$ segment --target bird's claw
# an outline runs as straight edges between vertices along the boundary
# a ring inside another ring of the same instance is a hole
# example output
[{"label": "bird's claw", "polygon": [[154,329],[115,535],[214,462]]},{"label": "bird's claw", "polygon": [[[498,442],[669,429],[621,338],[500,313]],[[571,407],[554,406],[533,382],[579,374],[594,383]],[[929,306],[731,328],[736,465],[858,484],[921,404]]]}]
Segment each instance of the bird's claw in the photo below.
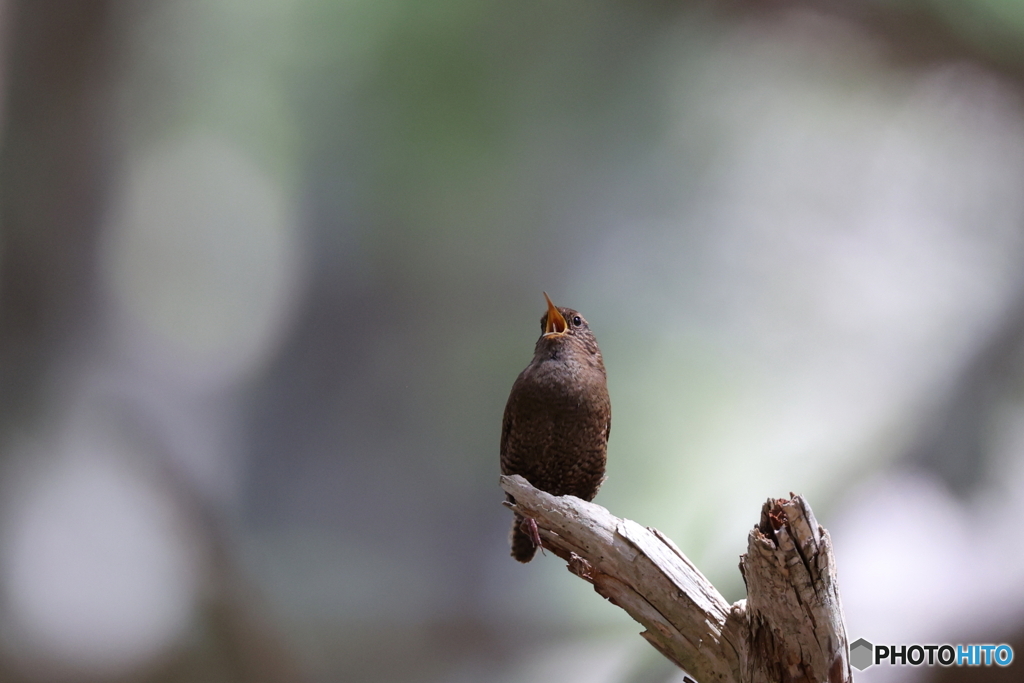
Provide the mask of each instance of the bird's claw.
[{"label": "bird's claw", "polygon": [[539,529],[535,519],[527,517],[524,520],[521,526],[526,534],[527,534],[536,547],[541,550],[542,555],[546,555],[539,533]]}]

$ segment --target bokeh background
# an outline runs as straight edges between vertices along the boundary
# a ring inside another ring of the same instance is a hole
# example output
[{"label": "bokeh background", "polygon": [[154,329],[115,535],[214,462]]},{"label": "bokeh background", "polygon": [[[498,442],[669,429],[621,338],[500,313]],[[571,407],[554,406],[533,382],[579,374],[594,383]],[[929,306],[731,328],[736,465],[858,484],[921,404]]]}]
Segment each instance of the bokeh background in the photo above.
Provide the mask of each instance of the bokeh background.
[{"label": "bokeh background", "polygon": [[[641,628],[548,556],[523,567],[507,557],[508,514],[497,485],[499,423],[508,388],[531,356],[545,292],[587,315],[604,351],[614,409],[608,479],[596,502],[671,536],[731,601],[744,597],[737,562],[766,497],[804,493],[835,542],[850,638],[882,643],[1011,642],[1024,654],[1024,299],[1024,4],[1001,0],[502,2],[491,0],[267,0],[65,3],[3,0],[0,15],[0,681],[195,682],[297,681],[678,683],[682,676],[636,635]],[[858,681],[1020,680],[1018,661],[1009,670],[868,669]]]}]

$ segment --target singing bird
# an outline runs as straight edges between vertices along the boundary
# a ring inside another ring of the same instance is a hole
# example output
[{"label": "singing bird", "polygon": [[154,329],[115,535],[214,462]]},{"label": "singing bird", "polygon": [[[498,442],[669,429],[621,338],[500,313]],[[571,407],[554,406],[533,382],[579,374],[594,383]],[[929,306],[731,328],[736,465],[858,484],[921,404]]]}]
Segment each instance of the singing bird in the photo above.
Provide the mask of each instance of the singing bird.
[{"label": "singing bird", "polygon": [[[555,495],[572,495],[588,501],[593,499],[604,479],[607,447],[611,421],[611,408],[602,356],[595,337],[585,319],[575,310],[554,305],[545,292],[548,309],[541,319],[541,335],[536,344],[533,359],[514,382],[504,412],[500,449],[501,472],[506,475],[520,474],[535,487]],[[534,522],[517,514],[512,522],[511,555],[524,564],[532,559],[540,540]]]}]

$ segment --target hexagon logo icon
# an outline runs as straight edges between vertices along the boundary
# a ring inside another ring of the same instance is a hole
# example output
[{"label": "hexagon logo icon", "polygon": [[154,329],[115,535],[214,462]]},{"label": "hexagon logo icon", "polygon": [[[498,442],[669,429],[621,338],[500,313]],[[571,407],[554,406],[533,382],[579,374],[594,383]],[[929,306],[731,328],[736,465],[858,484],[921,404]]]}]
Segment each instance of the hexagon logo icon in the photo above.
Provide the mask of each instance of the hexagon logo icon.
[{"label": "hexagon logo icon", "polygon": [[850,661],[851,665],[861,671],[869,667],[873,664],[873,644],[861,637],[850,646]]}]

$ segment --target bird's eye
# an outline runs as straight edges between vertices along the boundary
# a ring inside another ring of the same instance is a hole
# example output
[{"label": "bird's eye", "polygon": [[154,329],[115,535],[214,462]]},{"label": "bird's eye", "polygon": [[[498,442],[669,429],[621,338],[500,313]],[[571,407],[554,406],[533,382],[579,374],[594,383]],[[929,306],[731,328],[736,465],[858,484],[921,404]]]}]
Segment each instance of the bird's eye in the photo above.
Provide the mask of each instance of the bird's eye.
[{"label": "bird's eye", "polygon": [[579,327],[582,323],[582,321],[581,317],[577,315],[573,317],[572,322],[575,327]]}]

